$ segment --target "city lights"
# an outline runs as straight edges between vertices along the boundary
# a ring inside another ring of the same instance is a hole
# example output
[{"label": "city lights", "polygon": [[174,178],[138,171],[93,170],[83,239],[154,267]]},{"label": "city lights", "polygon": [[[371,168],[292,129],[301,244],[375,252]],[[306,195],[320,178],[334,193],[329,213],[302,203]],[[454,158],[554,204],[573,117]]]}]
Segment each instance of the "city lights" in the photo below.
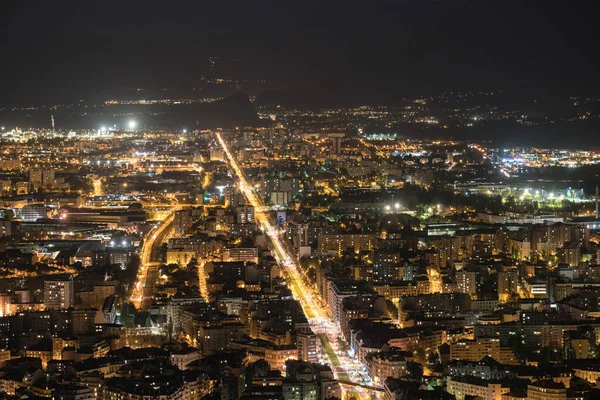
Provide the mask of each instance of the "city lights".
[{"label": "city lights", "polygon": [[[305,286],[305,276],[300,272],[301,268],[297,263],[296,258],[278,236],[277,231],[270,221],[268,215],[258,211],[256,217],[269,237],[273,246],[275,258],[285,267],[284,271],[289,280],[290,285],[295,297],[299,300],[302,306],[314,332],[323,334],[322,341],[325,346],[332,346],[339,336],[335,322],[328,316],[311,288]],[[216,137],[225,153],[230,166],[238,177],[240,184],[240,188],[249,202],[257,210],[265,208],[247,183],[243,172],[220,134],[216,132]],[[330,358],[329,362],[341,370],[338,374],[347,375],[346,368],[361,369],[354,361],[336,345],[333,348],[337,362]]]},{"label": "city lights", "polygon": [[600,105],[595,13],[583,2],[549,2],[538,8],[507,2],[378,2],[359,7],[345,2],[279,2],[277,6],[255,1],[241,11],[224,1],[114,8],[83,2],[72,4],[15,2],[3,9],[4,37],[0,118],[0,399],[157,400],[245,399],[444,400],[588,400],[600,394]]}]

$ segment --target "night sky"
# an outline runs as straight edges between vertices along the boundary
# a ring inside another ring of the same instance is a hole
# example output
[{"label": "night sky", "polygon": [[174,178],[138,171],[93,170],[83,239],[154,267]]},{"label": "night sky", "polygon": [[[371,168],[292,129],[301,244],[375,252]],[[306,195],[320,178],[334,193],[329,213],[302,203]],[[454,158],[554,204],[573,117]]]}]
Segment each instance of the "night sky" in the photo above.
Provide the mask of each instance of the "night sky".
[{"label": "night sky", "polygon": [[265,79],[270,87],[278,89],[308,87],[317,91],[340,91],[367,98],[432,93],[449,90],[504,90],[574,94],[597,94],[600,85],[597,76],[599,57],[596,41],[600,36],[593,1],[464,0],[365,1],[343,0],[311,1],[197,1],[190,2],[166,1],[73,1],[5,2],[0,14],[1,56],[0,104],[48,103],[78,99],[102,99],[135,87],[188,89],[197,85],[201,76],[207,73],[208,57],[220,57],[219,70],[238,79]]}]

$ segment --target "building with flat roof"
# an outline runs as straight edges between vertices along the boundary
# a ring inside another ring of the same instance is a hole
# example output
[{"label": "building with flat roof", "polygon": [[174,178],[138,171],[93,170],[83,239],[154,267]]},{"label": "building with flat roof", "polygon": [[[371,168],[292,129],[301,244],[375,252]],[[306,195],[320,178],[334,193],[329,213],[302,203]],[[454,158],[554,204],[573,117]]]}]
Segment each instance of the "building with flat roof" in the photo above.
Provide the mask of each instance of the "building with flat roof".
[{"label": "building with flat roof", "polygon": [[49,276],[44,282],[44,303],[46,309],[68,309],[74,305],[74,290],[73,277],[69,275],[60,277],[56,276]]}]

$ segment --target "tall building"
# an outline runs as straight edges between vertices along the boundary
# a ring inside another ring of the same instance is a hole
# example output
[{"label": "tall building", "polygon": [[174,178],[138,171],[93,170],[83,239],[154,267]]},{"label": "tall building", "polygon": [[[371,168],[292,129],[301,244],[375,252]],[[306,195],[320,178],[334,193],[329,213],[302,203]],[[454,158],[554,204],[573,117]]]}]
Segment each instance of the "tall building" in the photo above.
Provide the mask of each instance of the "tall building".
[{"label": "tall building", "polygon": [[318,238],[318,252],[337,252],[339,255],[347,249],[353,248],[357,252],[368,250],[373,250],[377,244],[377,239],[376,235],[370,234],[340,234],[336,235],[320,235]]},{"label": "tall building", "polygon": [[476,276],[476,272],[470,271],[462,270],[456,272],[456,279],[459,292],[468,294],[472,296],[476,295],[477,291]]},{"label": "tall building", "polygon": [[45,188],[53,188],[55,181],[55,171],[52,169],[30,169],[30,183],[36,188],[42,187]]},{"label": "tall building", "polygon": [[491,357],[495,360],[503,364],[515,365],[519,363],[511,347],[501,347],[499,338],[485,337],[480,337],[473,340],[468,340],[466,339],[450,344],[450,358],[453,360],[461,360],[478,361],[487,356]]},{"label": "tall building", "polygon": [[249,248],[226,248],[222,250],[222,260],[225,262],[251,262],[258,263],[258,248],[254,247]]},{"label": "tall building", "polygon": [[74,288],[72,276],[64,277],[50,277],[44,281],[44,303],[46,309],[66,309],[72,307],[74,304]]},{"label": "tall building", "polygon": [[329,138],[331,143],[331,149],[333,154],[340,154],[341,152],[341,144],[343,139],[345,135],[342,133],[330,133],[326,135],[330,137]]},{"label": "tall building", "polygon": [[100,310],[96,309],[77,309],[71,311],[72,330],[75,335],[86,334],[92,334],[95,330],[95,325],[99,324],[104,322],[104,316]]},{"label": "tall building", "polygon": [[43,182],[43,170],[39,169],[32,169],[30,170],[29,179],[30,183],[35,187],[37,187],[42,186]]},{"label": "tall building", "polygon": [[595,341],[593,332],[586,331],[585,329],[579,329],[577,330],[573,330],[565,331],[563,335],[563,355],[565,359],[584,359],[591,358],[592,348]]},{"label": "tall building", "polygon": [[575,243],[567,243],[560,251],[560,257],[562,262],[571,266],[578,266],[580,261],[580,248],[579,244]]},{"label": "tall building", "polygon": [[293,246],[297,249],[304,246],[310,246],[311,242],[309,237],[308,230],[309,226],[305,223],[300,223],[292,222],[288,223],[288,227],[287,231],[288,233],[288,237]]},{"label": "tall building", "polygon": [[290,192],[274,191],[275,192],[271,192],[271,202],[273,205],[286,207],[290,201],[291,199]]},{"label": "tall building", "polygon": [[382,251],[373,253],[373,280],[380,282],[387,282],[397,280],[402,278],[401,274],[403,274],[404,270],[401,266],[402,260],[400,253],[394,253]]},{"label": "tall building", "polygon": [[210,161],[224,161],[225,159],[225,154],[223,150],[217,149],[211,149],[210,152]]},{"label": "tall building", "polygon": [[298,350],[298,358],[303,361],[314,363],[318,363],[318,340],[315,334],[309,328],[296,332],[296,339]]},{"label": "tall building", "polygon": [[332,139],[331,137],[332,147],[332,152],[335,154],[339,154],[341,151],[341,146],[342,138],[340,137],[333,137]]},{"label": "tall building", "polygon": [[51,170],[44,170],[42,179],[42,183],[43,187],[48,188],[54,187],[55,179],[55,171],[50,169]]},{"label": "tall building", "polygon": [[498,292],[499,300],[506,302],[512,294],[518,293],[518,279],[519,277],[518,270],[515,268],[504,271],[498,272]]},{"label": "tall building", "polygon": [[9,294],[0,293],[0,317],[11,315],[12,296]]},{"label": "tall building", "polygon": [[287,192],[291,192],[290,193],[293,199],[295,197],[299,194],[300,185],[300,181],[298,179],[294,178],[286,178],[282,179],[278,179],[278,182],[277,186],[279,191]]},{"label": "tall building", "polygon": [[192,209],[187,209],[185,210],[180,210],[175,212],[174,223],[174,231],[175,237],[181,237],[186,235],[192,227],[193,223]]},{"label": "tall building", "polygon": [[357,296],[345,297],[342,301],[342,309],[340,313],[340,321],[341,333],[346,340],[350,339],[351,332],[350,321],[357,319],[364,319],[368,318],[372,308],[373,300],[370,296],[363,295],[361,296]]},{"label": "tall building", "polygon": [[237,222],[239,224],[254,223],[255,221],[255,216],[254,207],[252,206],[242,206],[236,208]]},{"label": "tall building", "polygon": [[326,301],[328,307],[333,317],[335,322],[339,324],[341,319],[343,300],[348,297],[355,296],[359,294],[357,282],[340,279],[335,280],[328,280],[328,291]]}]

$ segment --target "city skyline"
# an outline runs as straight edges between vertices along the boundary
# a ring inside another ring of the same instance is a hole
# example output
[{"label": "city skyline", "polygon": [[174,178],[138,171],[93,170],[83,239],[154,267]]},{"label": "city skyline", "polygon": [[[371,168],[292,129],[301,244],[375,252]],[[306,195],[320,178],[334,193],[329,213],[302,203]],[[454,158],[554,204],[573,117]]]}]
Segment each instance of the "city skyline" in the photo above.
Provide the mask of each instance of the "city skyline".
[{"label": "city skyline", "polygon": [[592,400],[600,397],[600,102],[592,2],[446,0],[255,2],[229,1],[151,2],[41,2],[8,4],[0,19],[0,314],[0,399],[14,400]]}]

